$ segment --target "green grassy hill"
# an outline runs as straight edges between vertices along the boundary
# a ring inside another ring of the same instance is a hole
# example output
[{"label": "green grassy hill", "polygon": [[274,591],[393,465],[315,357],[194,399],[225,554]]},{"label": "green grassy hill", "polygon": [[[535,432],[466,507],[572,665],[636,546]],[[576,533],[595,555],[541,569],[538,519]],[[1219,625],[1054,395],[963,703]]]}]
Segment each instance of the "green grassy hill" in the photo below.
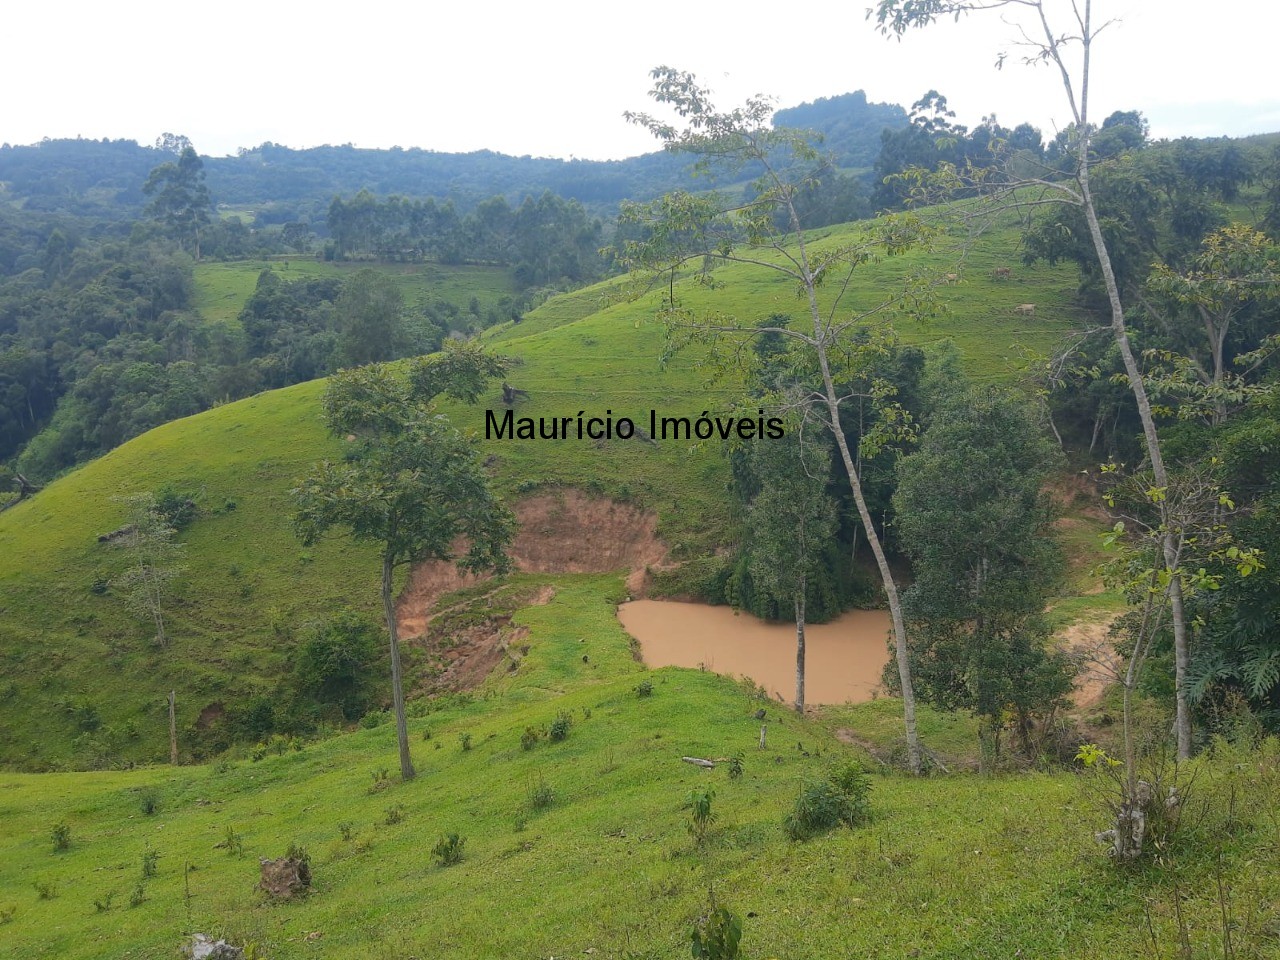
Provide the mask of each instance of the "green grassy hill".
[{"label": "green grassy hill", "polygon": [[[297,627],[349,606],[374,612],[376,571],[371,553],[339,541],[304,550],[291,532],[289,489],[314,460],[339,452],[318,421],[319,381],[261,395],[158,428],[55,482],[34,498],[0,515],[0,762],[34,765],[94,762],[106,753],[156,760],[166,746],[156,735],[168,689],[179,690],[180,728],[190,732],[207,706],[268,692],[289,664]],[[689,416],[723,409],[738,396],[733,384],[708,385],[693,355],[661,365],[662,331],[652,320],[657,294],[619,301],[617,281],[553,299],[523,320],[491,331],[491,343],[518,361],[509,381],[530,394],[517,411],[523,416],[575,416],[580,409],[647,420],[648,411]],[[659,516],[659,531],[678,560],[705,555],[732,535],[726,466],[714,445],[565,442],[488,442],[498,485],[511,499],[546,486],[570,485],[637,504]],[[1016,377],[1028,351],[1046,352],[1078,318],[1071,297],[1075,282],[1070,270],[1014,266],[1011,280],[992,280],[991,269],[1016,263],[1016,232],[991,232],[963,266],[938,251],[869,265],[859,272],[849,305],[870,304],[896,286],[907,271],[959,272],[959,282],[941,288],[950,312],[927,326],[901,323],[902,340],[915,343],[952,338],[975,379]],[[169,487],[198,494],[202,515],[181,535],[188,555],[170,618],[173,641],[167,650],[154,649],[145,626],[107,585],[125,561],[118,550],[97,540],[123,523],[124,507],[115,497]],[[794,289],[739,267],[724,267],[718,289],[689,288],[688,302],[759,317],[797,309]],[[247,294],[259,265],[214,265],[202,273],[203,301],[214,311]],[[482,409],[452,411],[462,427],[483,432]],[[1035,302],[1035,316],[1018,316],[1014,306]],[[822,231],[836,243],[853,227]]]},{"label": "green grassy hill", "polygon": [[359,270],[372,268],[392,276],[400,287],[407,306],[426,300],[444,300],[465,310],[473,296],[480,302],[482,313],[497,305],[498,301],[517,292],[509,269],[496,266],[469,265],[447,266],[435,264],[373,264],[361,262],[325,262],[306,257],[252,261],[205,262],[196,266],[193,306],[208,322],[237,326],[240,312],[255,289],[258,277],[265,268],[275,271],[285,280],[313,277],[345,277]]},{"label": "green grassy hill", "polygon": [[[1260,957],[1275,940],[1280,877],[1268,864],[1280,836],[1272,811],[1280,800],[1275,751],[1198,761],[1197,798],[1236,796],[1230,819],[1189,818],[1161,869],[1121,870],[1109,864],[1091,834],[1105,819],[1079,777],[1066,773],[912,779],[890,774],[873,776],[869,823],[802,842],[787,840],[781,825],[803,783],[862,753],[832,735],[837,724],[873,734],[891,724],[895,705],[885,700],[803,721],[723,677],[671,668],[646,674],[633,660],[608,598],[623,589],[618,577],[542,577],[556,592],[550,602],[517,614],[531,649],[517,675],[497,675],[472,697],[452,697],[410,720],[417,780],[378,779],[395,766],[395,729],[389,724],[316,743],[291,745],[206,766],[79,774],[0,774],[0,952],[7,958],[168,958],[192,931],[229,936],[267,958],[556,957],[656,958],[682,955],[709,888],[744,920],[743,960],[818,960],[835,956],[1105,958],[1174,954],[1182,922],[1199,956],[1222,955],[1220,881],[1237,957]],[[259,858],[281,857],[293,843],[307,848],[315,880],[309,897],[273,904],[256,891]],[[701,848],[687,831],[686,797],[701,786],[713,788],[715,820]],[[432,846],[450,831],[466,838],[462,863],[444,868],[433,861]],[[955,739],[965,722],[924,712],[921,726],[934,745]],[[743,754],[742,778],[681,763],[681,756],[724,757]],[[755,710],[768,709],[769,748],[760,751]],[[544,733],[561,715],[570,721],[567,739],[552,743]],[[69,848],[57,851],[51,835],[60,823],[69,829]],[[543,733],[528,750],[520,742],[528,728]],[[155,854],[155,876],[142,876],[147,853]]]}]

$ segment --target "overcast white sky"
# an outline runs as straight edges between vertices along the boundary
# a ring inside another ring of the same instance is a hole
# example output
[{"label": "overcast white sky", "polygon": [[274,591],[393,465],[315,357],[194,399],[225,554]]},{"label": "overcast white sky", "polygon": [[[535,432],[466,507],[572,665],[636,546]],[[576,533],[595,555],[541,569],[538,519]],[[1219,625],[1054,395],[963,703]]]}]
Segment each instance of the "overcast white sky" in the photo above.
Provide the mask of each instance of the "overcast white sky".
[{"label": "overcast white sky", "polygon": [[[133,138],[148,144],[164,131],[186,134],[204,154],[221,155],[268,140],[298,147],[351,142],[362,147],[416,146],[443,151],[490,149],[515,154],[602,159],[634,155],[654,148],[646,135],[622,121],[622,110],[647,108],[648,69],[663,63],[695,72],[727,105],[757,91],[775,96],[782,106],[864,88],[871,100],[909,104],[930,88],[939,89],[968,124],[993,111],[1007,125],[1029,119],[1049,136],[1067,120],[1061,85],[1050,71],[1010,65],[998,73],[992,63],[1014,31],[989,14],[911,34],[901,43],[881,38],[863,17],[870,0],[755,3],[657,0],[631,4],[558,0],[531,2],[366,0],[344,4],[281,0],[32,2],[11,0],[2,12],[0,142],[29,143],[47,137]],[[1099,120],[1115,109],[1142,109],[1157,136],[1243,134],[1280,130],[1280,91],[1275,82],[1280,3],[1264,0],[1095,0],[1095,18],[1122,17],[1096,44],[1093,116]]]}]

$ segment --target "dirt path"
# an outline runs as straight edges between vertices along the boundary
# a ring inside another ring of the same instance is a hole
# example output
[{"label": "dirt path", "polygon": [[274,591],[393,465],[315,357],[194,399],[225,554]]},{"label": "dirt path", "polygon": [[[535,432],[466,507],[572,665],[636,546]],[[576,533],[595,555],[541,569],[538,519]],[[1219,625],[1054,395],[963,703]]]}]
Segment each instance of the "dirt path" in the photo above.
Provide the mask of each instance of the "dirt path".
[{"label": "dirt path", "polygon": [[1111,615],[1099,620],[1074,623],[1058,635],[1059,642],[1079,663],[1073,699],[1077,711],[1086,710],[1099,705],[1107,689],[1116,680],[1102,665],[1115,658],[1108,635],[1117,615]]}]

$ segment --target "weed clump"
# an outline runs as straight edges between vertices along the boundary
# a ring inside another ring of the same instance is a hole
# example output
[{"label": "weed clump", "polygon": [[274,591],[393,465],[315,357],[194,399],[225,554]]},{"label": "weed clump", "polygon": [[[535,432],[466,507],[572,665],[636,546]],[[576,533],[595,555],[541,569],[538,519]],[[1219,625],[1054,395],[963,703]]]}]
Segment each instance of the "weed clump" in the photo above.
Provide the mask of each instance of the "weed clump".
[{"label": "weed clump", "polygon": [[701,845],[705,840],[707,832],[716,819],[716,815],[711,807],[715,795],[713,790],[709,788],[691,790],[687,802],[690,809],[690,818],[687,829],[694,838],[696,844]]},{"label": "weed clump", "polygon": [[141,875],[143,879],[153,878],[158,873],[158,851],[148,848],[143,853],[141,863]]},{"label": "weed clump", "polygon": [[530,726],[525,728],[520,740],[522,750],[529,751],[533,749],[537,744],[540,738],[539,732],[534,727]]},{"label": "weed clump", "polygon": [[572,723],[572,717],[567,711],[561,711],[552,722],[548,730],[548,739],[553,742],[561,742],[567,739]]},{"label": "weed clump", "polygon": [[851,762],[833,771],[824,780],[806,782],[802,787],[793,809],[784,820],[784,827],[791,840],[805,840],[830,831],[841,825],[852,827],[864,822],[869,814],[870,779],[857,762]]},{"label": "weed clump", "polygon": [[138,795],[139,809],[144,816],[153,816],[159,812],[160,806],[160,796],[158,791],[154,788],[148,787],[141,790]]},{"label": "weed clump", "polygon": [[528,800],[531,810],[542,810],[548,808],[554,803],[555,797],[554,790],[541,776],[537,783],[530,788]]},{"label": "weed clump", "polygon": [[71,842],[71,830],[68,824],[64,821],[60,821],[51,828],[50,835],[53,846],[55,852],[60,852],[69,849]]},{"label": "weed clump", "polygon": [[440,837],[432,850],[433,857],[438,865],[443,868],[460,863],[463,857],[466,839],[454,831]]}]

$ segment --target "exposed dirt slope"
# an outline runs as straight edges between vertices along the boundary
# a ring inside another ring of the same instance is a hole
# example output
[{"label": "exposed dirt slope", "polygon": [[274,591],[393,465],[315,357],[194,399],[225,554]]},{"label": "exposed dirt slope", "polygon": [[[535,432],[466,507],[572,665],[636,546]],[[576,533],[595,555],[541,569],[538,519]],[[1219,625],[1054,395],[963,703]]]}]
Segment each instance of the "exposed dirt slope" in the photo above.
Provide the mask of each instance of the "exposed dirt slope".
[{"label": "exposed dirt slope", "polygon": [[[635,597],[644,592],[646,569],[662,566],[668,550],[656,535],[657,516],[630,505],[568,489],[524,498],[513,508],[521,526],[510,551],[518,571],[536,573],[601,573],[628,569],[628,588]],[[461,689],[477,685],[502,662],[508,650],[523,638],[520,628],[510,628],[510,615],[492,615],[470,623],[465,629],[443,631],[448,635],[435,636],[430,626],[456,609],[435,609],[440,597],[487,579],[460,573],[452,563],[433,561],[416,565],[397,602],[397,620],[402,639],[421,643],[438,666],[431,685],[433,689]],[[478,611],[486,606],[483,596],[459,604]],[[546,603],[554,593],[548,588],[530,599],[532,603]]]}]

